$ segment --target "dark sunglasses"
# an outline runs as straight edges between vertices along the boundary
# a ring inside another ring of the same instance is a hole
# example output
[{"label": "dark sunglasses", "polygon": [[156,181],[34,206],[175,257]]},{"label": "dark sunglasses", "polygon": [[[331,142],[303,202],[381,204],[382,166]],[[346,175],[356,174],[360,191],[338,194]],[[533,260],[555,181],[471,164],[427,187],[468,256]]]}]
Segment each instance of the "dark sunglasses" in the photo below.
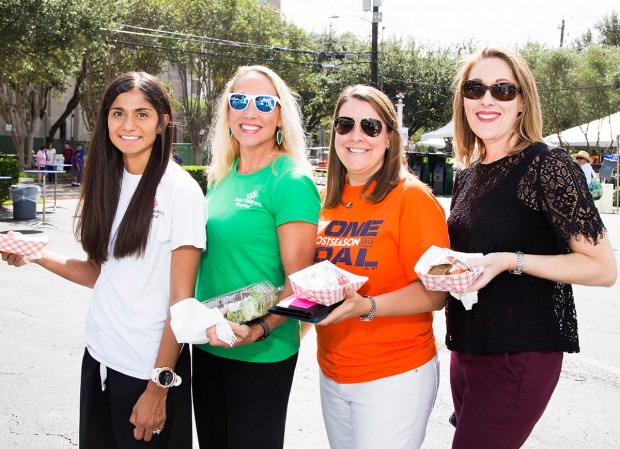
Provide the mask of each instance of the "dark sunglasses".
[{"label": "dark sunglasses", "polygon": [[240,93],[229,93],[228,95],[229,105],[231,109],[238,111],[244,110],[248,105],[251,100],[254,100],[254,105],[259,112],[266,113],[272,112],[275,108],[276,104],[280,103],[279,97],[265,94],[259,95],[252,95]]},{"label": "dark sunglasses", "polygon": [[[370,137],[377,137],[381,133],[383,126],[381,120],[370,118],[365,118],[360,120],[360,126],[363,132]],[[334,127],[337,133],[341,135],[347,134],[353,130],[356,122],[354,118],[348,117],[337,117],[334,122]]]},{"label": "dark sunglasses", "polygon": [[462,93],[465,98],[472,99],[479,99],[483,97],[488,89],[489,90],[493,98],[499,101],[511,101],[516,98],[517,94],[521,92],[521,89],[514,85],[509,83],[500,83],[489,86],[477,81],[469,80],[463,83],[462,88]]}]

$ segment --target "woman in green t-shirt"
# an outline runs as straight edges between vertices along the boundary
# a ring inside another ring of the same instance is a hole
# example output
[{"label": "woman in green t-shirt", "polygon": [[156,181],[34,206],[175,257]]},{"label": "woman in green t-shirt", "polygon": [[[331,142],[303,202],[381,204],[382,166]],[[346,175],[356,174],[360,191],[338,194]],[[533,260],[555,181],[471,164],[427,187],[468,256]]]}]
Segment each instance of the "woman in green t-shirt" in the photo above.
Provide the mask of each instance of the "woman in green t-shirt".
[{"label": "woman in green t-shirt", "polygon": [[[208,214],[207,227],[207,250],[201,258],[195,298],[205,301],[261,281],[268,281],[277,287],[282,286],[281,298],[293,293],[287,275],[313,264],[320,200],[307,163],[299,106],[287,85],[276,73],[263,66],[241,67],[227,85],[221,97],[212,133],[213,162],[209,174],[209,185],[206,201]],[[287,407],[300,341],[299,322],[270,314],[242,326],[232,325],[238,340],[233,348],[212,345],[196,345],[193,352],[193,388],[197,433],[201,447],[257,447],[267,449],[283,447]]]}]

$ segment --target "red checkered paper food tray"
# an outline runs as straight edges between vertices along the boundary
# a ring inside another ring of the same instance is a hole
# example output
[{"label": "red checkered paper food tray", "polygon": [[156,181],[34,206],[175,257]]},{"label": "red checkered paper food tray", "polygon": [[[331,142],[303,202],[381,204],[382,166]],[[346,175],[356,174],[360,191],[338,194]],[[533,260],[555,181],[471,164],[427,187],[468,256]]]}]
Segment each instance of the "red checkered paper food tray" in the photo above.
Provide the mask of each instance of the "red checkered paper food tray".
[{"label": "red checkered paper food tray", "polygon": [[426,273],[418,273],[419,278],[427,289],[427,290],[433,291],[464,292],[483,271],[483,267],[475,267],[470,271],[466,271],[466,272],[454,275],[430,275]]},{"label": "red checkered paper food tray", "polygon": [[342,269],[327,261],[323,261],[292,274],[289,277],[295,295],[303,299],[311,300],[324,305],[332,305],[345,299],[344,288],[349,285],[355,292],[369,279],[364,276],[359,276]]},{"label": "red checkered paper food tray", "polygon": [[450,275],[434,275],[428,274],[429,268],[434,265],[444,263],[445,256],[452,256],[466,261],[468,257],[479,256],[483,254],[471,254],[461,253],[444,248],[440,248],[432,245],[423,255],[415,266],[414,270],[426,288],[431,291],[465,292],[470,285],[477,279],[484,270],[484,266],[477,266],[471,267],[471,271],[466,271],[462,273]]},{"label": "red checkered paper food tray", "polygon": [[17,236],[8,236],[0,233],[0,252],[4,252],[16,254],[23,256],[31,256],[39,253],[44,246],[49,242],[49,238],[46,236],[38,236],[34,237],[21,235]]}]

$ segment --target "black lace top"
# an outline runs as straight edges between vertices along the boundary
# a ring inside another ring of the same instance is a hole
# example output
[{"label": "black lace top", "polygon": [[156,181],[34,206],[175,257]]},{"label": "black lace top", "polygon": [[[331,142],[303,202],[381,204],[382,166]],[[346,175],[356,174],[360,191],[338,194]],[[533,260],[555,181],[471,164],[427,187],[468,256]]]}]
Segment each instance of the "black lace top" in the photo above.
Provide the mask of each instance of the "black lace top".
[{"label": "black lace top", "polygon": [[[521,251],[526,254],[552,255],[571,252],[569,242],[572,237],[583,238],[595,243],[602,237],[604,226],[592,199],[582,170],[562,148],[551,148],[538,142],[518,154],[487,164],[476,163],[457,174],[448,222],[451,245],[454,250],[473,253],[510,252]],[[478,292],[478,303],[468,312],[459,301],[450,296],[446,308],[447,328],[446,345],[451,350],[472,353],[579,351],[576,314],[571,284],[558,283],[527,275],[518,276],[503,272],[496,277]]]}]

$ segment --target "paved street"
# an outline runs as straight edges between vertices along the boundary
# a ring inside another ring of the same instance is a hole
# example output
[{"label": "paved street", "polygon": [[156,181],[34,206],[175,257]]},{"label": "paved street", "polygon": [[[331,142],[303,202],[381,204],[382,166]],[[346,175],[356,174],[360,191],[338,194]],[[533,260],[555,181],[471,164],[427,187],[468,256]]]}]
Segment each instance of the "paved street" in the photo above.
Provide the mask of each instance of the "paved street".
[{"label": "paved street", "polygon": [[[84,316],[90,300],[90,291],[61,279],[36,266],[15,269],[0,263],[0,447],[8,449],[60,449],[77,447],[79,374],[82,353]],[[524,447],[530,449],[613,449],[619,447],[620,435],[620,306],[620,289],[618,283],[611,289],[575,287],[582,353],[575,355],[567,355],[560,383],[545,414]],[[327,449],[328,445],[323,426],[320,409],[314,331],[303,342],[291,399],[285,447],[293,449]],[[440,348],[441,383],[436,405],[431,417],[424,448],[449,448],[453,429],[448,422],[451,408],[448,379],[448,352],[443,344],[445,327],[443,311],[435,314],[435,329]],[[40,230],[50,237],[50,250],[80,257],[83,253],[71,233],[71,223],[76,201],[72,199],[59,199],[57,210],[46,218],[58,227],[45,227]],[[31,222],[17,222],[13,220],[11,207],[0,208],[0,233],[11,230],[31,232]],[[617,258],[620,254],[620,215],[605,214],[603,218],[611,234]],[[441,202],[447,207],[449,200],[442,197]],[[58,198],[74,196],[61,193]]]}]

